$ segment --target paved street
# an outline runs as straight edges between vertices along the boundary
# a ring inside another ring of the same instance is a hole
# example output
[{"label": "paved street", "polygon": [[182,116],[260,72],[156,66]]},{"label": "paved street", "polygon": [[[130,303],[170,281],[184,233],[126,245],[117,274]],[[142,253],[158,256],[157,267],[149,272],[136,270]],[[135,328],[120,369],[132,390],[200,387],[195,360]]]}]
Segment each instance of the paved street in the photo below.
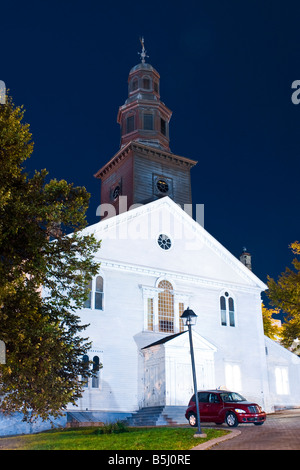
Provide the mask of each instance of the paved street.
[{"label": "paved street", "polygon": [[300,409],[277,413],[273,415],[268,415],[267,419],[264,425],[260,426],[248,425],[240,425],[235,429],[241,432],[240,435],[214,446],[209,450],[300,450]]}]

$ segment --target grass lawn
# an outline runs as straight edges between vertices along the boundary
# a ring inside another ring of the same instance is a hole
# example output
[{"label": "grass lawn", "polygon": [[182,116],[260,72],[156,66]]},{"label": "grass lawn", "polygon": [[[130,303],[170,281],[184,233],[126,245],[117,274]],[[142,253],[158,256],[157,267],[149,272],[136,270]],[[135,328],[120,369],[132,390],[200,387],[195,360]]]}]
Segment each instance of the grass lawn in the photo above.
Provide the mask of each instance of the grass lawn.
[{"label": "grass lawn", "polygon": [[98,434],[96,427],[88,427],[86,428],[81,428],[50,431],[38,434],[12,437],[0,439],[0,449],[31,450],[188,450],[208,440],[222,436],[229,432],[225,430],[215,429],[203,429],[203,432],[207,434],[207,438],[194,438],[195,429],[191,428],[175,427],[130,428],[126,432],[119,434]]}]

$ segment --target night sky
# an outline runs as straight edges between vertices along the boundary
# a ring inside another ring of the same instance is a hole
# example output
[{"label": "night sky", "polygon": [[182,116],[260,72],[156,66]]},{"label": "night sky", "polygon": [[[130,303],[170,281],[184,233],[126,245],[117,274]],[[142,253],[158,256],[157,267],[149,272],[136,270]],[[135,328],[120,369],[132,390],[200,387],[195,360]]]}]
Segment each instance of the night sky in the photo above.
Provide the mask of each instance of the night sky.
[{"label": "night sky", "polygon": [[292,103],[292,83],[300,78],[300,1],[255,0],[115,1],[86,0],[12,1],[0,3],[0,45],[1,49],[0,80],[4,80],[16,105],[23,104],[26,110],[25,119],[30,124],[35,146],[33,155],[26,165],[28,170],[47,168],[50,178],[64,179],[86,188],[91,194],[88,223],[97,223],[96,210],[100,202],[100,182],[92,176],[120,149],[120,130],[116,121],[118,109],[127,99],[127,82],[129,70],[140,61],[137,53],[141,50],[139,38],[144,35],[148,61],[161,75],[161,99],[173,112],[170,124],[170,144],[172,152],[199,161],[192,171],[193,204],[205,204],[205,229],[238,258],[244,245],[252,253],[253,272],[265,283],[268,275],[276,278],[294,259],[288,244],[300,238],[299,201],[300,139],[300,106]]}]

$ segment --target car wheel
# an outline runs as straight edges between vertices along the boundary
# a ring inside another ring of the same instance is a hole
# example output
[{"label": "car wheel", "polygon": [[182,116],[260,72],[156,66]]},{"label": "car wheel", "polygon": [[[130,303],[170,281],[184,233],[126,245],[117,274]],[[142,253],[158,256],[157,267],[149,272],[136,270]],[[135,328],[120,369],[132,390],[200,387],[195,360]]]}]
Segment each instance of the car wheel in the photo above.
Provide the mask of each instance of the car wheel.
[{"label": "car wheel", "polygon": [[236,416],[233,412],[229,412],[226,417],[226,424],[230,427],[236,427],[238,424],[238,420]]},{"label": "car wheel", "polygon": [[197,418],[194,414],[190,414],[189,417],[189,422],[190,426],[195,427],[197,426]]}]

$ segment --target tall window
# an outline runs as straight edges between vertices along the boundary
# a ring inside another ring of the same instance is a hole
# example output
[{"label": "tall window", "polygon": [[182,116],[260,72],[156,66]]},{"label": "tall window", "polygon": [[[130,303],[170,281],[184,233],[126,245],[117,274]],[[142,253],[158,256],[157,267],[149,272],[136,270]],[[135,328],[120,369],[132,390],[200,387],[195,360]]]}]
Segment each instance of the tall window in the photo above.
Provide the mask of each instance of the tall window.
[{"label": "tall window", "polygon": [[162,280],[157,287],[165,289],[158,294],[158,313],[159,327],[159,331],[164,332],[174,332],[174,302],[172,292],[173,288],[171,283],[166,280]]},{"label": "tall window", "polygon": [[189,302],[190,296],[183,292],[177,291],[171,281],[161,278],[155,282],[155,287],[145,286],[140,286],[143,291],[144,313],[144,317],[143,321],[145,330],[156,332],[169,333],[177,333],[185,331],[185,326],[181,318],[181,316]]},{"label": "tall window", "polygon": [[153,302],[153,298],[148,298],[147,301],[147,307],[148,311],[147,312],[148,316],[147,318],[148,330],[153,331],[153,323],[154,315]]},{"label": "tall window", "polygon": [[131,83],[131,87],[132,91],[136,90],[138,87],[138,80],[136,77]]},{"label": "tall window", "polygon": [[[90,384],[93,388],[99,388],[100,382],[100,370],[103,366],[101,362],[100,364],[100,359],[98,355],[93,357],[92,366],[92,372],[93,370],[92,380],[90,381],[88,377],[84,377],[84,375],[82,376],[83,384],[84,388],[89,388]],[[83,366],[86,371],[89,371],[90,367],[89,356],[85,354],[82,358]]]},{"label": "tall window", "polygon": [[134,130],[134,115],[130,115],[132,116],[128,116],[126,120],[126,132],[127,134],[133,132]]},{"label": "tall window", "polygon": [[99,388],[99,384],[100,368],[101,368],[99,356],[94,356],[93,359],[93,374],[94,374],[92,378],[92,388]]},{"label": "tall window", "polygon": [[184,311],[184,303],[181,303],[180,301],[179,306],[179,332],[183,332],[184,330],[184,324],[182,318],[181,320],[181,316]]},{"label": "tall window", "polygon": [[164,135],[166,135],[166,122],[162,117],[161,119],[161,133]]},{"label": "tall window", "polygon": [[144,130],[153,130],[153,115],[151,114],[144,114]]},{"label": "tall window", "polygon": [[[84,355],[82,359],[83,362],[83,366],[86,371],[88,371],[89,367],[89,359],[88,355]],[[83,386],[86,387],[88,387],[88,377],[84,377],[84,375],[82,378],[84,382]]]},{"label": "tall window", "polygon": [[221,325],[225,326],[227,325],[226,312],[226,301],[224,296],[222,296],[220,297],[220,301],[221,319]]},{"label": "tall window", "polygon": [[145,89],[150,89],[150,79],[145,77],[144,77],[142,81],[142,87]]},{"label": "tall window", "polygon": [[103,294],[104,296],[103,287],[103,279],[101,276],[97,276],[96,278],[95,293],[95,306],[94,308],[99,310],[103,310]]},{"label": "tall window", "polygon": [[220,297],[220,304],[221,324],[222,326],[226,326],[228,325],[232,327],[235,327],[235,312],[234,301],[232,297],[230,297],[228,292],[224,292],[226,293]]},{"label": "tall window", "polygon": [[104,296],[104,285],[103,278],[102,276],[98,276],[93,280],[91,280],[88,286],[88,297],[84,304],[85,309],[86,308],[98,310],[103,310],[104,308],[104,302],[103,304]]},{"label": "tall window", "polygon": [[234,309],[234,302],[232,298],[230,296],[228,300],[229,318],[229,325],[233,327],[235,326]]},{"label": "tall window", "polygon": [[92,291],[92,280],[91,280],[88,285],[88,297],[84,304],[84,307],[87,308],[91,308]]}]

